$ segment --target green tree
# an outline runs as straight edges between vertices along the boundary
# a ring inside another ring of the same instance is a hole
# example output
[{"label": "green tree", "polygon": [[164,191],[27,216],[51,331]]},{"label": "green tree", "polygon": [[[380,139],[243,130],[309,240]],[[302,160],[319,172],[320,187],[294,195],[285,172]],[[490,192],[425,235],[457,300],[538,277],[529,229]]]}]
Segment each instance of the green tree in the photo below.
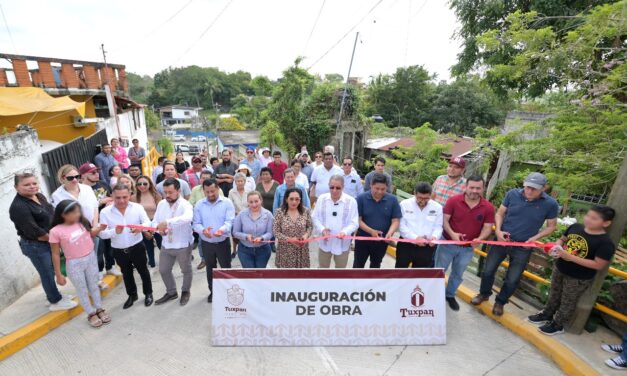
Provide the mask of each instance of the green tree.
[{"label": "green tree", "polygon": [[127,78],[129,89],[129,94],[132,99],[137,102],[142,103],[148,103],[148,99],[153,89],[153,80],[150,76],[146,75],[141,76],[131,72],[127,72]]},{"label": "green tree", "polygon": [[476,77],[466,78],[459,78],[451,83],[442,82],[438,85],[433,100],[430,116],[434,129],[444,133],[453,133],[457,135],[474,136],[476,127],[488,128],[499,126],[504,121],[506,105],[484,84]]},{"label": "green tree", "polygon": [[445,172],[447,163],[442,157],[442,153],[448,151],[450,145],[437,144],[438,137],[438,133],[431,129],[429,123],[426,123],[414,130],[415,145],[411,147],[401,147],[391,152],[394,158],[388,159],[388,164],[392,171],[394,185],[401,190],[412,193],[416,183],[420,181],[433,182],[437,176]]},{"label": "green tree", "polygon": [[367,89],[368,115],[380,114],[389,126],[408,126],[414,128],[429,120],[431,102],[435,86],[432,81],[434,77],[422,66],[411,66],[409,67],[399,67],[393,75],[386,75],[380,74],[371,81]]},{"label": "green tree", "polygon": [[147,128],[150,129],[158,129],[160,126],[160,120],[158,116],[150,108],[146,107],[144,110]]},{"label": "green tree", "polygon": [[509,48],[496,51],[484,51],[477,45],[477,37],[490,30],[497,30],[502,27],[507,16],[515,11],[526,12],[534,11],[544,16],[530,26],[535,29],[543,28],[549,26],[557,30],[560,37],[564,35],[575,25],[579,22],[576,16],[598,4],[614,2],[599,0],[561,0],[539,1],[516,0],[479,1],[473,0],[450,0],[450,7],[455,13],[461,26],[454,36],[462,42],[462,52],[458,54],[458,63],[451,68],[454,75],[462,75],[478,69],[487,62],[491,64],[506,64],[513,60],[514,56]]},{"label": "green tree", "polygon": [[220,119],[219,124],[219,128],[220,130],[231,131],[236,131],[245,130],[246,128],[236,117],[233,116],[229,117]]},{"label": "green tree", "polygon": [[333,73],[329,74],[325,74],[324,79],[324,80],[329,82],[340,83],[344,82],[344,77],[340,74],[336,73]]},{"label": "green tree", "polygon": [[250,85],[253,91],[255,96],[264,96],[268,97],[272,95],[272,91],[274,86],[271,80],[265,76],[257,76],[252,79]]}]

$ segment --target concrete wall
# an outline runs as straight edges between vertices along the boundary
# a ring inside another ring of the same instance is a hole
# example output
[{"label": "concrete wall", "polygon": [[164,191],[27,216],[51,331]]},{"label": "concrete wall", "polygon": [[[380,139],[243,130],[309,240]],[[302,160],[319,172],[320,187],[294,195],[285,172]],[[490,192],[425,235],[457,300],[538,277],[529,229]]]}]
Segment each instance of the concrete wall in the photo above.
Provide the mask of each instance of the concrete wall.
[{"label": "concrete wall", "polygon": [[14,187],[13,181],[15,173],[31,172],[37,175],[42,186],[42,192],[49,198],[49,192],[42,175],[41,147],[35,131],[21,131],[6,135],[0,136],[0,224],[0,239],[2,239],[2,246],[0,246],[0,310],[6,307],[39,282],[39,278],[34,268],[28,259],[23,256],[18,244],[18,237],[14,226],[9,217],[9,208],[16,193]]},{"label": "concrete wall", "polygon": [[107,137],[109,140],[114,137],[128,140],[129,146],[131,146],[131,139],[138,138],[140,145],[148,151],[148,139],[144,108],[139,109],[134,109],[118,114],[119,130],[114,118],[109,118],[98,124],[100,129],[105,128],[107,132]]}]

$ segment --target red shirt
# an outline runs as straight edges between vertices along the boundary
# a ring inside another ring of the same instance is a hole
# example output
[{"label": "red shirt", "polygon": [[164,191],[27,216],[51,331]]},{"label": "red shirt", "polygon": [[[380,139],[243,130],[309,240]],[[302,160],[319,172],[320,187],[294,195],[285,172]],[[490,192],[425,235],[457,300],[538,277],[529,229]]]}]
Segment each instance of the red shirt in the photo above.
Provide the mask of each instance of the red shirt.
[{"label": "red shirt", "polygon": [[281,161],[282,162],[278,165],[277,166],[273,160],[272,162],[268,163],[267,167],[271,169],[273,174],[273,180],[274,180],[280,184],[283,184],[284,180],[283,181],[284,177],[283,175],[284,171],[288,168],[288,166],[285,162]]},{"label": "red shirt", "polygon": [[[454,232],[464,234],[466,240],[471,240],[476,239],[480,235],[483,225],[487,223],[495,224],[495,208],[489,201],[482,197],[476,207],[470,208],[464,199],[466,194],[462,193],[451,197],[447,200],[443,210],[444,215],[450,215],[449,224]],[[444,231],[445,238],[451,240],[450,236]]]}]

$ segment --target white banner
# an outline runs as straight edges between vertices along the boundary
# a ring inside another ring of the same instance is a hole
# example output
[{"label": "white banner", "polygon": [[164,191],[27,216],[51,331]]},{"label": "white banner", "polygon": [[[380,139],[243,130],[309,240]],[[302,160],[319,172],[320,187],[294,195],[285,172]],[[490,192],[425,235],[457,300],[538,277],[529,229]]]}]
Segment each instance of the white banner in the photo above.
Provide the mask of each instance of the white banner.
[{"label": "white banner", "polygon": [[212,317],[212,343],[216,346],[347,346],[370,345],[429,345],[446,343],[446,318],[444,273],[443,269],[391,269],[387,270],[351,269],[340,270],[328,269],[243,269],[233,270],[214,270]]}]

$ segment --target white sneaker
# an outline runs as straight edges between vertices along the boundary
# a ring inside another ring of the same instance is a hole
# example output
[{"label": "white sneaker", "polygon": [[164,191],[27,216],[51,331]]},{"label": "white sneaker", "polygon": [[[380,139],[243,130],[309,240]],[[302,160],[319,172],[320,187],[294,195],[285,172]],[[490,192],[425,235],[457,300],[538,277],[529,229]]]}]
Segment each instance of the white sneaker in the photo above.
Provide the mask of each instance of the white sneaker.
[{"label": "white sneaker", "polygon": [[[75,296],[70,294],[62,294],[62,300],[72,300]],[[47,301],[46,302],[46,306],[50,307],[51,305],[51,303]]]},{"label": "white sneaker", "polygon": [[101,280],[99,280],[98,285],[101,291],[102,290],[107,290],[109,287],[109,285],[103,281]]},{"label": "white sneaker", "polygon": [[59,311],[68,310],[73,308],[77,306],[77,305],[76,301],[63,299],[58,302],[50,305],[49,310],[54,312],[55,311]]},{"label": "white sneaker", "polygon": [[114,267],[106,271],[106,274],[117,276],[122,276],[122,274],[121,272],[118,268]]}]

